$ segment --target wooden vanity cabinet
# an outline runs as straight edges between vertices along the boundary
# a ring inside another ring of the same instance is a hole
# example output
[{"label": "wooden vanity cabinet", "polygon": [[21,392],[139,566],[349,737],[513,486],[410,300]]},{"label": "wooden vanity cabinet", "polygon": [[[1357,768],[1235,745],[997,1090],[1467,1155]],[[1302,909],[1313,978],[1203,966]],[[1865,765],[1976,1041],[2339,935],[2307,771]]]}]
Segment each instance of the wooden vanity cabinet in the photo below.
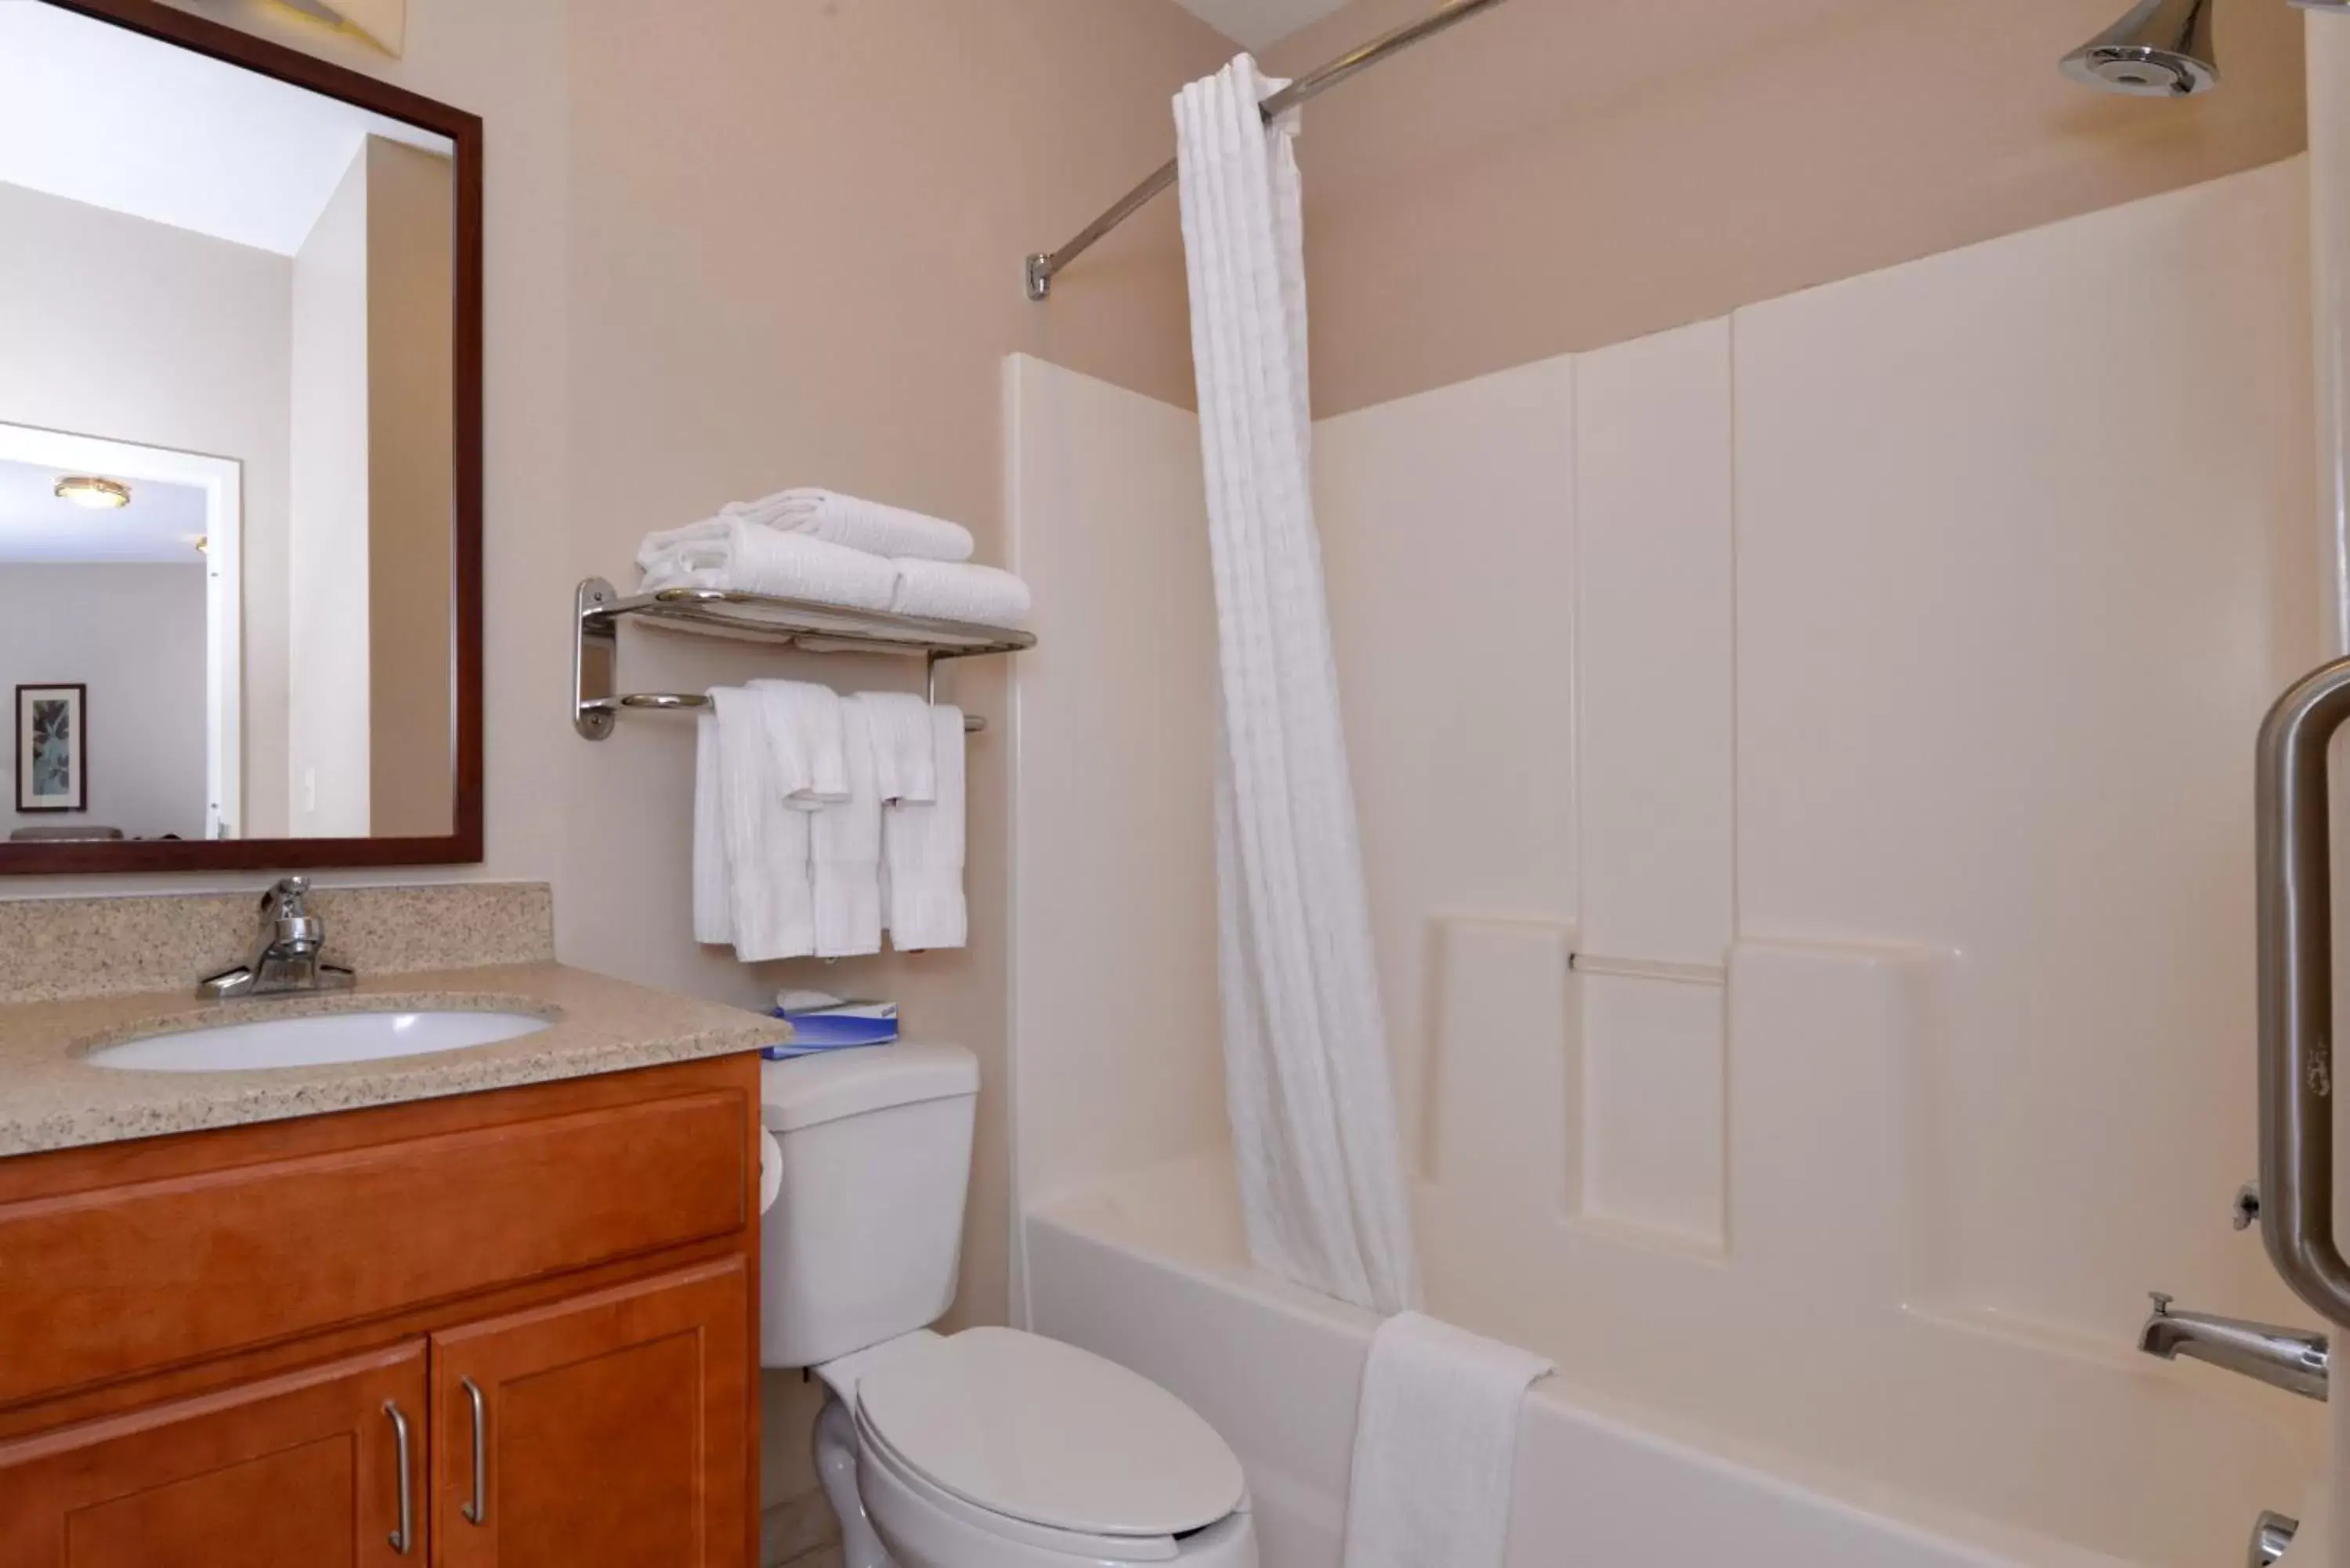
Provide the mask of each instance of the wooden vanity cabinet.
[{"label": "wooden vanity cabinet", "polygon": [[77,1568],[302,1568],[433,1563],[476,1568],[749,1568],[756,1560],[757,1058],[739,1056],[328,1116],[0,1160],[0,1564]]},{"label": "wooden vanity cabinet", "polygon": [[61,1568],[141,1568],[199,1563],[243,1568],[320,1568],[327,1564],[394,1565],[423,1546],[411,1482],[408,1535],[400,1535],[399,1421],[407,1423],[410,1461],[420,1458],[427,1378],[424,1345],[412,1342],[390,1349],[14,1442],[0,1453],[0,1563]]}]

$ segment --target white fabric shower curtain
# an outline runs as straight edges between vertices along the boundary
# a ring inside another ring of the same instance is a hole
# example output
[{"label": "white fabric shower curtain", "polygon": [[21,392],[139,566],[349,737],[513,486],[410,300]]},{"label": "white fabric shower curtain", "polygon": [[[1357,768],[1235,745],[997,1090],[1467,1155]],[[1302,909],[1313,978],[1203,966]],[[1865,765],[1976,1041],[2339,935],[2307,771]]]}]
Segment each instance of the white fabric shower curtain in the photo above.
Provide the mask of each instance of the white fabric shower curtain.
[{"label": "white fabric shower curtain", "polygon": [[1215,76],[1187,87],[1176,99],[1180,192],[1219,630],[1222,740],[1216,783],[1221,983],[1228,1096],[1248,1239],[1256,1263],[1295,1282],[1386,1314],[1415,1304],[1418,1283],[1312,499],[1300,180],[1294,154],[1295,115],[1267,127],[1258,103],[1277,88],[1245,54]]}]

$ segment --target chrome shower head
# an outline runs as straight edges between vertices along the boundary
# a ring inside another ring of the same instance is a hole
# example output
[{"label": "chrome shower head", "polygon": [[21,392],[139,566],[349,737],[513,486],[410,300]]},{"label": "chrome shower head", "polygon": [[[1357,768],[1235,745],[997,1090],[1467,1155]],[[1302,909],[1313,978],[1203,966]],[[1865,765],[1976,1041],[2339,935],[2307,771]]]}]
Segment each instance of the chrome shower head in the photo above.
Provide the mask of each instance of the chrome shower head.
[{"label": "chrome shower head", "polygon": [[2144,97],[2185,97],[2209,90],[2220,82],[2212,37],[2213,0],[2140,0],[2120,21],[2064,58],[2061,68],[2071,79],[2101,90]]}]

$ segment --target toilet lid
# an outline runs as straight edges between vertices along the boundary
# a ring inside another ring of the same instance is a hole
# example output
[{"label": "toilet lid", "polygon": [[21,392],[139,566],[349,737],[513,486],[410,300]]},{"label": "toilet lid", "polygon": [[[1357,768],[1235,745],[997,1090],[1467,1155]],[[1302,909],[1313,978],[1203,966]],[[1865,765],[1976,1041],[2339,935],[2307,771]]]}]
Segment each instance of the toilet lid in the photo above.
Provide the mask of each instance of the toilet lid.
[{"label": "toilet lid", "polygon": [[983,1510],[1053,1529],[1115,1536],[1165,1536],[1203,1528],[1232,1513],[1243,1501],[1245,1482],[1237,1459],[1211,1427],[1179,1399],[1146,1378],[1074,1346],[1010,1329],[977,1328],[918,1346],[866,1375],[858,1385],[858,1407],[869,1427],[896,1455],[931,1482]]}]

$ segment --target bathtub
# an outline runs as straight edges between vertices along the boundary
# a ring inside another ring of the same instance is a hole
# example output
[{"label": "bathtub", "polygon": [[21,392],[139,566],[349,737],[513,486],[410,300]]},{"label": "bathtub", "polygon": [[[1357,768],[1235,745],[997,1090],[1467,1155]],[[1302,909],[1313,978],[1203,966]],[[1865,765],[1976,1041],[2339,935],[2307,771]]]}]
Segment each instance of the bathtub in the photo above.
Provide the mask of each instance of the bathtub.
[{"label": "bathtub", "polygon": [[[1884,1443],[1884,1464],[1837,1465],[1759,1430],[1705,1421],[1667,1402],[1627,1398],[1606,1343],[1537,1345],[1561,1366],[1531,1397],[1520,1435],[1509,1568],[1623,1564],[1630,1568],[1934,1568],[2231,1565],[2242,1560],[2246,1532],[2262,1507],[2298,1511],[2316,1476],[2320,1407],[2303,1417],[2261,1389],[2237,1391],[2220,1375],[2056,1347],[2010,1362],[2054,1389],[2049,1405],[2014,1404],[2009,1431],[1969,1466],[1929,1440],[1918,1449],[1941,1467],[1926,1485],[1914,1484],[1898,1442]],[[1227,1157],[1215,1154],[1130,1173],[1029,1208],[1021,1225],[1028,1325],[1122,1363],[1177,1393],[1219,1428],[1243,1460],[1268,1568],[1339,1568],[1357,1388],[1376,1321],[1370,1314],[1263,1275],[1246,1264]],[[1440,1277],[1428,1293],[1440,1315],[1491,1334],[1499,1330]],[[1989,1359],[1929,1369],[1988,1379],[1988,1400],[2006,1396],[1997,1336],[1979,1336]],[[1946,1413],[1921,1400],[1882,1429],[1931,1430]],[[1786,1432],[1825,1430],[1810,1412],[1784,1411]],[[2323,1563],[2311,1529],[2291,1557]],[[1823,1376],[1820,1398],[1835,1400],[1840,1379]],[[2112,1428],[2082,1441],[2083,1421]],[[1791,1387],[1814,1382],[1798,1366]],[[1905,1398],[1898,1379],[1880,1393]]]}]

